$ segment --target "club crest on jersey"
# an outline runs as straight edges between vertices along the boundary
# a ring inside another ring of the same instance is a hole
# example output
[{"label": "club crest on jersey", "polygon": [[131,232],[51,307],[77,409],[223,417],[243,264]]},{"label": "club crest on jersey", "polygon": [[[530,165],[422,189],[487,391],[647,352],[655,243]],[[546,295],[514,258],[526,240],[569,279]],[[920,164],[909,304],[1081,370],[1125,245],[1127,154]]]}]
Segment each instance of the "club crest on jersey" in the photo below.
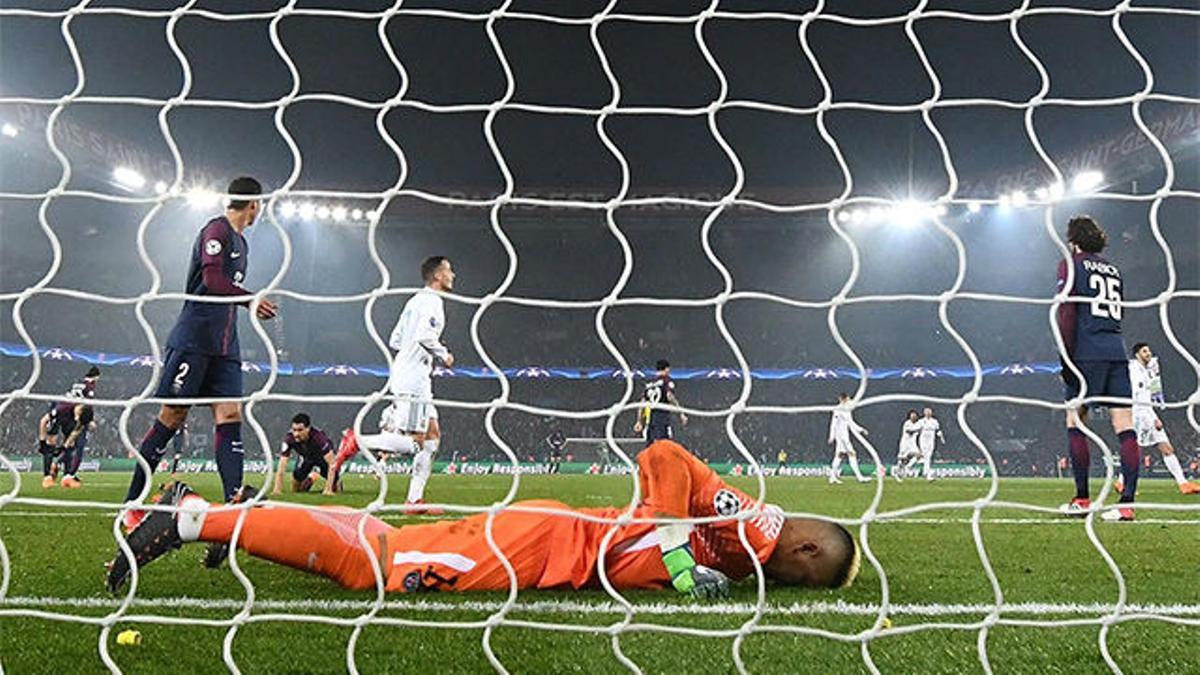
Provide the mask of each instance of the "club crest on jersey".
[{"label": "club crest on jersey", "polygon": [[727,489],[721,489],[714,495],[713,502],[713,507],[716,515],[730,517],[736,515],[739,511],[741,507],[741,500],[731,491]]},{"label": "club crest on jersey", "polygon": [[211,256],[214,256],[220,253],[222,249],[222,245],[220,241],[216,239],[210,239],[205,242],[205,253]]},{"label": "club crest on jersey", "polygon": [[404,592],[410,593],[415,592],[421,589],[421,572],[417,571],[411,571],[403,578],[403,586]]},{"label": "club crest on jersey", "polygon": [[244,274],[240,271],[234,271],[234,279],[235,283],[240,283],[243,279]]}]

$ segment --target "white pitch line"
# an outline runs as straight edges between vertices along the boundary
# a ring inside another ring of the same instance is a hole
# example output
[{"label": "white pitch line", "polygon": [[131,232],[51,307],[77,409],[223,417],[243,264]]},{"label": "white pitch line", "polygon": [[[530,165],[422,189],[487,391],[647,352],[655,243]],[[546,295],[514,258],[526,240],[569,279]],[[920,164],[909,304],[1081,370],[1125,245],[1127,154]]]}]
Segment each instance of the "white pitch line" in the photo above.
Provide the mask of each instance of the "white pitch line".
[{"label": "white pitch line", "polygon": [[[769,604],[764,608],[768,615],[828,615],[877,616],[881,607],[876,603],[820,602]],[[751,603],[681,604],[661,602],[634,604],[636,614],[657,615],[737,615],[754,613],[755,605]],[[105,597],[72,598],[20,596],[0,599],[0,614],[19,608],[76,608],[111,609],[121,605],[120,599]],[[1001,605],[1002,614],[1037,615],[1073,615],[1100,616],[1114,613],[1116,606],[1110,603],[1017,603]],[[566,600],[544,600],[515,603],[512,612],[563,614],[624,614],[623,605],[609,601],[592,603]],[[494,613],[504,605],[499,601],[466,600],[459,602],[432,600],[391,600],[383,602],[382,609],[418,612],[475,612]],[[363,611],[374,607],[374,602],[363,600],[256,600],[253,607],[258,610],[281,611],[313,610],[328,611]],[[240,610],[245,604],[243,600],[230,598],[212,599],[182,596],[158,598],[134,598],[130,604],[135,607],[174,608],[210,610]],[[894,604],[889,607],[889,616],[903,615],[925,617],[988,614],[995,606],[985,603],[963,604],[927,604]],[[1121,613],[1183,617],[1200,616],[1200,604],[1126,604]]]},{"label": "white pitch line", "polygon": [[[89,511],[24,511],[0,508],[0,518],[41,517],[47,518],[68,517],[98,517],[113,518],[118,513],[93,510]],[[1076,518],[983,518],[980,523],[1000,525],[1069,525],[1082,526],[1083,520]],[[972,518],[917,518],[913,517],[897,518],[889,518],[883,517],[873,521],[872,525],[901,524],[971,524]],[[1129,522],[1115,523],[1122,527],[1137,525],[1200,525],[1200,517],[1191,519],[1143,518]],[[384,520],[441,520],[443,516],[409,515],[387,513],[380,517]]]}]

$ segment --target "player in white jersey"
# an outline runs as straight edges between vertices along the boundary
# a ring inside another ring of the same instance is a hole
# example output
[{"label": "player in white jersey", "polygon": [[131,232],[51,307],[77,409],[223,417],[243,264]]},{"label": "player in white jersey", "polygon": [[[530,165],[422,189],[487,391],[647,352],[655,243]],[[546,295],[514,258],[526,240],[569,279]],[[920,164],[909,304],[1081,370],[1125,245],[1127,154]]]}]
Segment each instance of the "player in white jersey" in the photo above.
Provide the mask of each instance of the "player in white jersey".
[{"label": "player in white jersey", "polygon": [[[439,445],[441,434],[436,411],[432,403],[432,370],[439,362],[448,368],[454,364],[454,356],[440,341],[445,322],[443,301],[438,292],[452,291],[455,275],[450,260],[443,256],[432,256],[422,262],[421,272],[425,287],[408,300],[389,338],[389,345],[396,353],[391,364],[388,386],[394,402],[381,415],[380,433],[356,438],[352,433],[345,437],[336,462],[340,465],[344,455],[352,456],[360,447],[414,455],[412,471],[406,503],[411,507],[420,507],[426,483],[432,471],[433,457]],[[424,509],[413,508],[414,512],[428,512]]]},{"label": "player in white jersey", "polygon": [[[1139,342],[1132,349],[1133,358],[1129,362],[1129,375],[1132,388],[1133,408],[1133,423],[1139,446],[1145,448],[1157,446],[1169,471],[1183,494],[1200,494],[1200,485],[1185,478],[1180,462],[1161,422],[1154,409],[1164,405],[1161,376],[1158,360],[1147,343]],[[1120,493],[1122,486],[1115,488]]]},{"label": "player in white jersey", "polygon": [[918,436],[922,430],[922,425],[915,410],[910,410],[903,424],[899,444],[897,464],[893,474],[897,481],[903,481],[904,476],[911,476],[913,468],[921,458],[921,453],[918,443]]},{"label": "player in white jersey", "polygon": [[924,476],[929,481],[934,480],[931,471],[932,455],[938,439],[945,445],[945,437],[941,430],[940,423],[934,416],[931,408],[927,407],[923,411],[923,415],[919,422],[921,429],[919,433],[918,441],[922,459]]},{"label": "player in white jersey", "polygon": [[834,447],[834,456],[830,467],[829,482],[833,484],[842,482],[839,477],[842,458],[845,457],[859,482],[867,482],[871,479],[866,477],[860,472],[855,449],[851,440],[851,431],[860,433],[864,436],[869,435],[867,430],[856,423],[852,417],[849,394],[841,393],[838,398],[839,406],[832,412],[828,439],[828,443]]}]

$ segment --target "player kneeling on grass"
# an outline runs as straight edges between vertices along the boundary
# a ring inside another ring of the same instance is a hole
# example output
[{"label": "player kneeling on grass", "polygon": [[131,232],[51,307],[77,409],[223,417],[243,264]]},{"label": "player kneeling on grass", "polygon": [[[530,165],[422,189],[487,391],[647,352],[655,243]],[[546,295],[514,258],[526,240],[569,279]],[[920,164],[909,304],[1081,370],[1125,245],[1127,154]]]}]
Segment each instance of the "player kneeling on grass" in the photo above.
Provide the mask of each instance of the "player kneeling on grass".
[{"label": "player kneeling on grass", "polygon": [[293,472],[292,488],[294,492],[308,492],[314,483],[313,474],[316,473],[326,480],[326,493],[330,494],[338,489],[338,476],[333,467],[334,461],[333,444],[322,429],[312,426],[310,417],[305,413],[299,413],[292,418],[291,429],[282,442],[278,467],[275,477],[272,494],[279,495],[282,491],[282,478],[293,451],[297,457],[296,466]]},{"label": "player kneeling on grass", "polygon": [[[782,584],[829,588],[845,587],[855,579],[861,554],[852,535],[838,524],[820,519],[786,518],[779,506],[767,505],[753,514],[755,499],[726,484],[716,473],[676,442],[661,439],[637,456],[643,501],[634,512],[635,518],[717,518],[704,523],[635,523],[621,527],[609,542],[603,564],[608,580],[618,589],[673,587],[679,592],[706,599],[728,596],[730,581],[753,575],[755,558],[768,577]],[[269,502],[249,509],[236,544],[252,556],[328,577],[348,589],[374,589],[376,564],[389,592],[509,590],[508,572],[489,546],[485,533],[487,514],[396,528],[359,511],[335,507],[302,508]],[[599,588],[599,546],[625,508],[572,508],[553,500],[517,502],[494,516],[491,536],[514,569],[518,589]],[[139,568],[188,541],[231,543],[239,511],[220,510],[182,484],[175,484],[159,503],[177,505],[178,513],[157,510],[127,538]],[[115,593],[130,574],[130,560],[120,551],[109,565],[107,588]],[[739,513],[753,557],[739,537]]]}]

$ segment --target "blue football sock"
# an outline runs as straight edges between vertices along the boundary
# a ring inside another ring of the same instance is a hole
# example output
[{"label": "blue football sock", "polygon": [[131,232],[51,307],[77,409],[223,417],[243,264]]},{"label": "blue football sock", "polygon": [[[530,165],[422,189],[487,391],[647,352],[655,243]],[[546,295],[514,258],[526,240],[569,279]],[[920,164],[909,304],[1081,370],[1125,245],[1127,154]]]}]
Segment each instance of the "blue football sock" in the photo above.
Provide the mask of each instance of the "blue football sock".
[{"label": "blue football sock", "polygon": [[1123,503],[1134,502],[1136,493],[1141,462],[1141,451],[1137,441],[1136,433],[1130,429],[1117,434],[1120,441],[1120,454],[1121,472],[1124,484],[1124,489],[1119,501]]},{"label": "blue football sock", "polygon": [[[154,423],[144,437],[139,449],[139,453],[146,461],[152,473],[162,458],[163,449],[175,432],[156,418]],[[129,501],[137,497],[144,487],[147,477],[139,465],[134,470],[133,477],[125,499]]]},{"label": "blue football sock", "polygon": [[216,463],[222,482],[225,501],[229,501],[242,486],[244,461],[244,450],[241,438],[241,422],[231,422],[216,425],[215,432],[215,445]]}]

